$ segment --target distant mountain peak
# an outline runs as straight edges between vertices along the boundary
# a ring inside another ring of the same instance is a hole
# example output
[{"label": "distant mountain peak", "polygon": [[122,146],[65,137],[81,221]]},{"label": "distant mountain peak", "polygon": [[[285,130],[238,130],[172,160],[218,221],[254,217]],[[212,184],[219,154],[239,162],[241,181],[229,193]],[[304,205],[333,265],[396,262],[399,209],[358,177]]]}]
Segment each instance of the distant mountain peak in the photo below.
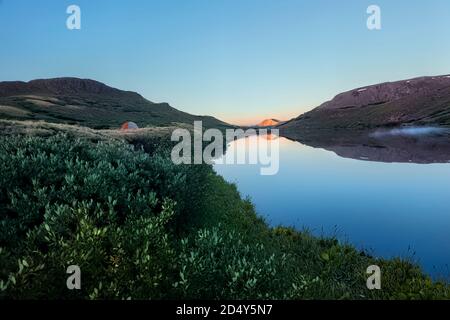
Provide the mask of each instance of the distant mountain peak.
[{"label": "distant mountain peak", "polygon": [[281,121],[277,119],[269,118],[271,119],[266,119],[257,124],[258,127],[266,127],[275,126],[279,124],[280,124]]}]

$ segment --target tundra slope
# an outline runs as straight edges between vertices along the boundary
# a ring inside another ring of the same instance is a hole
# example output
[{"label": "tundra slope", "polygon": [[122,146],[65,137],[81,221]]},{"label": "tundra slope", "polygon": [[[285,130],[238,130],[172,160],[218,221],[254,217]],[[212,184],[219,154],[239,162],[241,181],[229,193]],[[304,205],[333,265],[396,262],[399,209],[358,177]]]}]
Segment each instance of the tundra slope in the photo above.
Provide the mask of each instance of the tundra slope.
[{"label": "tundra slope", "polygon": [[155,103],[148,100],[137,93],[116,89],[94,80],[73,78],[55,78],[53,79],[44,79],[27,82],[14,81],[10,82],[0,82],[0,118],[11,120],[42,120],[55,123],[75,124],[96,129],[105,129],[116,128],[126,121],[132,121],[138,123],[140,127],[151,126],[169,126],[177,123],[192,124],[197,120],[202,120],[205,127],[225,128],[230,126],[215,118],[207,116],[198,116],[183,112],[172,107],[166,103]]},{"label": "tundra slope", "polygon": [[318,134],[322,131],[341,129],[369,129],[379,127],[388,127],[404,125],[427,125],[450,126],[450,75],[431,77],[423,77],[400,81],[383,83],[355,89],[340,94],[311,111],[306,113],[279,126],[280,131],[289,134],[295,133],[312,134]]}]

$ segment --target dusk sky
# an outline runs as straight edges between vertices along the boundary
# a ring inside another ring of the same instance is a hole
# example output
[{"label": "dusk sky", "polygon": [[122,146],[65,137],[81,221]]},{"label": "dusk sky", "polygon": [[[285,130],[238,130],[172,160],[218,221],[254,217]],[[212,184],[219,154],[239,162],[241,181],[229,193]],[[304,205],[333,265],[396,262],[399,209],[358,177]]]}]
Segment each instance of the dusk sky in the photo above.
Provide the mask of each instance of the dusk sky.
[{"label": "dusk sky", "polygon": [[[95,79],[117,88],[138,92],[151,101],[169,103],[180,110],[199,115],[212,115],[231,123],[250,124],[268,118],[289,119],[315,107],[343,91],[370,84],[427,75],[450,74],[450,0],[417,1],[403,0],[347,0],[343,1],[329,0],[160,0],[156,1],[58,0],[0,0],[0,81],[70,76]],[[371,31],[366,27],[367,7],[373,3],[381,7],[382,30]],[[66,29],[67,7],[73,3],[81,8],[81,30]]]}]

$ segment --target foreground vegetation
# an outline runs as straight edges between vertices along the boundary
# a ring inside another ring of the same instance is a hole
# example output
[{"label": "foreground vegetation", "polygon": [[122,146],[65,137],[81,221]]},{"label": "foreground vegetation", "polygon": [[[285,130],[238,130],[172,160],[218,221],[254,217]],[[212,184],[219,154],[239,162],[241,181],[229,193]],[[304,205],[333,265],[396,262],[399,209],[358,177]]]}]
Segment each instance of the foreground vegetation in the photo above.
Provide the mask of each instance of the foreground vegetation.
[{"label": "foreground vegetation", "polygon": [[[251,203],[241,198],[234,185],[227,183],[207,165],[177,166],[171,162],[168,151],[162,143],[147,144],[146,152],[119,139],[77,139],[70,135],[59,134],[49,137],[0,137],[0,297],[21,299],[307,299],[450,299],[450,286],[429,280],[415,264],[398,259],[386,260],[374,258],[334,239],[320,238],[288,228],[271,228],[257,215]],[[382,268],[382,290],[368,290],[366,286],[366,268],[374,263]],[[66,286],[66,268],[70,265],[79,265],[82,273],[82,290],[68,290]]]}]

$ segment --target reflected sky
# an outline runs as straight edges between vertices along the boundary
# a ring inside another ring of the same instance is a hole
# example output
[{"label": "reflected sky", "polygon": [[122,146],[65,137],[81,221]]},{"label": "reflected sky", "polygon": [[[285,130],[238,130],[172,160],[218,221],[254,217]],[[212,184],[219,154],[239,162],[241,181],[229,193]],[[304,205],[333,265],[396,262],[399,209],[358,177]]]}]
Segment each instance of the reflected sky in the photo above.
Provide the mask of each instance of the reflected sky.
[{"label": "reflected sky", "polygon": [[[368,250],[375,256],[390,257],[394,256],[413,257],[422,265],[427,272],[436,276],[449,274],[450,254],[450,163],[438,164],[388,163],[356,160],[340,157],[333,152],[317,148],[313,148],[285,138],[279,138],[280,154],[280,165],[278,174],[271,176],[261,176],[259,165],[215,165],[215,170],[228,181],[236,183],[242,195],[250,197],[260,215],[264,216],[271,225],[295,226],[300,229],[306,227],[317,235],[337,235],[339,239],[350,242],[360,248]],[[230,144],[229,152],[236,152],[235,148],[243,148],[243,144]],[[262,138],[250,137],[248,143],[255,143]]]}]

